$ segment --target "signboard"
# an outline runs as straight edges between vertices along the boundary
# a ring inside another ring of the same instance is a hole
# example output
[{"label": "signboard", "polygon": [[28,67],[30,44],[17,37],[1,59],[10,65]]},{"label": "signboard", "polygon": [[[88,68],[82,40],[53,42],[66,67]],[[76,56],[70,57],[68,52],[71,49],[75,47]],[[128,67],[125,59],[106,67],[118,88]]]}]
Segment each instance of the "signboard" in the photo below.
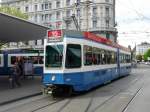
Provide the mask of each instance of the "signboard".
[{"label": "signboard", "polygon": [[61,41],[62,36],[63,38],[62,30],[48,30],[47,33],[47,37],[49,42],[52,41],[52,42],[55,41]]},{"label": "signboard", "polygon": [[84,37],[91,40],[102,43],[107,44],[111,44],[111,41],[107,39],[96,35],[89,32],[84,32]]}]

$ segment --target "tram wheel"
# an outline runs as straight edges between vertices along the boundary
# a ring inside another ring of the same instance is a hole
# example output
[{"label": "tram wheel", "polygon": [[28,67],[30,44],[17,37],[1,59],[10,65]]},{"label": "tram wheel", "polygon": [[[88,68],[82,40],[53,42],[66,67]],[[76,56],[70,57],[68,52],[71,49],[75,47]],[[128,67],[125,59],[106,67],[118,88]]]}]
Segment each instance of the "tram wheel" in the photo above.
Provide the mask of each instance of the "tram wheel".
[{"label": "tram wheel", "polygon": [[55,97],[62,96],[69,97],[73,94],[73,90],[72,86],[66,86],[62,87],[57,87],[52,90],[52,96]]},{"label": "tram wheel", "polygon": [[54,97],[61,96],[63,92],[63,89],[59,87],[57,87],[53,89],[52,92],[52,96]]},{"label": "tram wheel", "polygon": [[68,86],[70,87],[65,87],[64,89],[64,93],[66,97],[70,97],[73,93],[73,89],[72,86]]}]

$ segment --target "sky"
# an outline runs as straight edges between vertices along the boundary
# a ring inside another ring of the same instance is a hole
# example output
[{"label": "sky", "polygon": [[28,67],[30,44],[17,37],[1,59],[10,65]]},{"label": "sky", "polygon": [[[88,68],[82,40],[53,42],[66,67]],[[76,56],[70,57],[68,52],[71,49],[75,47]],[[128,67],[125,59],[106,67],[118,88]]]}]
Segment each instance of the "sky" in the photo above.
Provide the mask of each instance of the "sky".
[{"label": "sky", "polygon": [[145,42],[145,41],[150,43],[150,0],[116,0],[116,17],[118,33],[118,40],[119,44],[126,46],[131,45],[132,49],[135,45],[142,43],[140,42]]}]

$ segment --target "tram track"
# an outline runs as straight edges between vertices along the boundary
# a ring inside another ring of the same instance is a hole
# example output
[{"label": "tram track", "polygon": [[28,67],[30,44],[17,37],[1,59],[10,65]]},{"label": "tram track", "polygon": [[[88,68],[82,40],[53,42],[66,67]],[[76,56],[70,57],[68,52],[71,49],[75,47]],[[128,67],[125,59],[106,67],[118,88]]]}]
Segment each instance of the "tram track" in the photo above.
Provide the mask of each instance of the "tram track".
[{"label": "tram track", "polygon": [[[119,90],[118,92],[114,94],[109,98],[103,102],[103,103],[99,105],[94,109],[90,112],[95,112],[100,108],[104,106],[105,104],[108,105],[106,104],[114,98],[118,96],[123,93],[124,93],[124,90],[125,92],[128,88],[128,86],[124,87],[124,88]],[[125,112],[125,111],[128,106],[136,96],[141,89],[142,89],[143,85],[143,82],[140,87],[137,88],[135,93],[133,94],[131,99],[130,99],[126,105],[122,110],[121,112]],[[130,84],[133,86],[139,81],[137,78],[135,81]],[[142,77],[138,78],[140,79]]]},{"label": "tram track", "polygon": [[[127,90],[129,85],[135,86],[134,85],[144,76],[138,76],[140,77],[134,80],[129,84],[122,89],[118,90],[117,92],[107,99],[102,103],[101,104],[97,106],[93,109],[90,111],[89,110],[90,107],[87,107],[87,110],[84,112],[96,112],[96,110],[97,110],[103,106],[104,105],[115,97],[120,94],[125,90]],[[125,112],[126,109],[130,103],[135,97],[142,88],[143,84],[142,82],[142,86],[139,87],[136,92],[133,96],[128,103],[121,112]],[[93,96],[92,100],[92,102],[94,98]],[[90,105],[92,103],[90,100]]]},{"label": "tram track", "polygon": [[[126,86],[122,89],[121,89],[118,91],[113,95],[102,103],[102,104],[97,107],[98,108],[105,104],[105,103],[109,101],[113,98],[119,94],[125,89],[127,89],[129,85],[133,85],[137,83],[135,82],[139,81],[137,80],[141,78],[140,76],[139,78],[132,81]],[[89,103],[87,105],[86,109],[83,111],[81,112],[94,112],[94,110],[96,111],[97,109],[94,109],[93,111],[89,111],[90,108],[94,99],[95,95],[98,91],[96,89],[92,94],[92,95],[87,93],[88,95],[88,97],[90,97]],[[56,111],[59,112],[66,112],[64,111],[68,109],[64,108],[66,107],[66,103],[65,106],[60,110],[62,111]],[[71,102],[67,103],[67,106],[69,103]],[[75,99],[74,97],[73,99]],[[90,90],[90,92],[91,92],[91,91]],[[79,95],[79,97],[80,97],[80,96]],[[64,110],[63,111],[63,109],[64,109]],[[67,112],[68,112],[68,111],[67,110]]]},{"label": "tram track", "polygon": [[61,112],[71,101],[71,99],[69,100],[62,106],[61,107],[57,112]]},{"label": "tram track", "polygon": [[131,99],[128,103],[124,108],[122,111],[123,112],[125,112],[127,108],[129,105],[137,95],[142,88],[144,86],[141,86]]},{"label": "tram track", "polygon": [[43,109],[49,108],[53,106],[55,106],[55,104],[59,103],[64,101],[66,103],[64,103],[59,107],[57,107],[57,111],[54,112],[60,112],[70,103],[72,99],[65,99],[64,97],[64,99],[56,101],[47,105],[41,107],[31,111],[32,112],[40,112],[40,111],[44,112],[42,111],[46,112],[48,111]]},{"label": "tram track", "polygon": [[[30,112],[35,112],[39,110],[47,107],[51,105],[53,105],[61,101],[65,100],[65,98],[57,99],[56,97],[56,99],[51,97],[51,99],[50,100],[46,100],[49,99],[50,96],[46,97],[44,97],[34,100],[30,102],[28,102],[18,105],[15,107],[9,108],[3,111],[0,111],[1,112],[16,112],[12,110],[14,110],[18,107],[22,109],[19,110],[23,110],[26,106],[27,107],[31,105],[35,105],[30,109],[27,108],[27,111]],[[41,104],[45,104],[41,106],[38,105]]]},{"label": "tram track", "polygon": [[[100,108],[106,104],[122,92],[128,89],[130,85],[134,86],[143,76],[142,75],[138,75],[138,77],[134,78],[134,76],[133,76],[134,79],[129,81],[131,82],[126,84],[128,85],[123,86],[122,85],[117,85],[120,84],[121,79],[105,86],[100,89],[95,89],[94,91],[90,91],[84,94],[79,95],[77,96],[69,97],[57,98],[55,99],[51,97],[49,100],[48,97],[46,97],[30,102],[29,104],[25,103],[26,107],[34,105],[35,106],[31,108],[33,109],[28,110],[30,109],[25,110],[25,112],[38,112],[43,111],[41,112],[46,112],[52,108],[56,107],[58,109],[54,109],[57,111],[51,111],[54,112],[65,112],[67,109],[68,107],[73,108],[69,106],[71,106],[75,107],[74,106],[75,103],[72,103],[75,99],[78,104],[82,106],[83,103],[86,103],[82,109],[84,111],[79,111],[82,112],[95,112]],[[111,94],[113,95],[106,97],[108,98],[102,99],[103,100],[101,104],[97,105],[93,108],[91,108],[95,99],[95,98],[98,93],[100,93],[102,97],[104,93],[105,94]],[[121,112],[125,112],[125,111],[128,106],[132,101],[134,98],[138,93],[141,90],[142,86],[136,91],[136,92],[133,96],[129,101],[128,103]],[[13,108],[10,109],[2,112],[15,112]],[[80,100],[85,99],[88,98],[88,100],[79,102],[81,101]],[[124,81],[123,79],[123,85],[124,85],[124,82],[126,82],[126,78]],[[127,80],[131,78],[133,77],[128,77],[127,76]],[[37,105],[39,101],[40,104],[38,105]],[[23,108],[21,107],[17,106],[20,108]],[[72,110],[72,112],[74,111],[76,110]],[[68,112],[70,112],[71,111],[66,111]],[[40,105],[41,103],[43,105]],[[116,88],[118,89],[115,89]],[[79,100],[76,100],[77,99]]]},{"label": "tram track", "polygon": [[107,104],[105,103],[111,100],[111,99],[118,95],[121,91],[120,89],[120,91],[113,95],[102,103],[102,104],[99,105],[94,109],[91,111],[94,112],[105,104]]},{"label": "tram track", "polygon": [[51,106],[61,101],[65,100],[65,98],[58,100],[48,104],[35,109],[30,112],[35,112],[43,109],[44,108]]},{"label": "tram track", "polygon": [[[49,107],[49,108],[55,104],[56,104],[64,100],[69,100],[66,102],[60,107],[59,108],[56,112],[64,112],[64,110],[70,102],[74,99],[76,99],[76,97],[72,97],[74,98],[66,99],[67,98],[62,99],[50,104],[44,106],[36,109],[30,112],[36,112],[41,110],[47,107]],[[118,95],[124,90],[128,89],[129,84],[130,85],[132,85],[136,84],[137,80],[138,82],[140,78],[141,79],[142,76],[138,76],[140,77],[132,81],[127,85],[123,88],[118,91],[109,98],[106,100],[101,104],[96,107],[96,108],[91,111],[92,112],[94,112],[99,108],[106,104],[106,103],[112,99],[116,96]],[[91,106],[94,99],[94,97],[97,92],[97,90],[93,91],[95,93],[92,93],[92,95],[88,93],[86,93],[90,95],[88,95],[90,98],[89,103],[88,103],[86,108],[85,108],[84,112],[90,112],[89,110]],[[140,91],[141,87],[140,89],[136,92]],[[80,97],[83,95],[79,96]],[[122,112],[124,112],[123,110]]]},{"label": "tram track", "polygon": [[91,98],[87,107],[84,112],[88,112],[88,111],[92,104],[94,98],[95,92],[94,92]]}]

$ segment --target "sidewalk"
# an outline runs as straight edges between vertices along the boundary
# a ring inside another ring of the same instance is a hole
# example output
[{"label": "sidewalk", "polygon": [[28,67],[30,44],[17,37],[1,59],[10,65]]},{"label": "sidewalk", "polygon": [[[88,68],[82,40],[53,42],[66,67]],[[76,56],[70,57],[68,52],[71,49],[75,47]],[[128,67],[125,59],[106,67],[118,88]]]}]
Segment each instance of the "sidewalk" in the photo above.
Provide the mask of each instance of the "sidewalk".
[{"label": "sidewalk", "polygon": [[42,93],[41,89],[42,91],[42,86],[41,77],[34,77],[34,79],[30,78],[30,77],[27,79],[23,79],[19,82],[21,82],[21,87],[17,87],[13,89],[10,89],[8,78],[9,77],[0,77],[0,105],[1,105],[15,101],[17,101],[17,100],[33,96],[41,94]]}]

